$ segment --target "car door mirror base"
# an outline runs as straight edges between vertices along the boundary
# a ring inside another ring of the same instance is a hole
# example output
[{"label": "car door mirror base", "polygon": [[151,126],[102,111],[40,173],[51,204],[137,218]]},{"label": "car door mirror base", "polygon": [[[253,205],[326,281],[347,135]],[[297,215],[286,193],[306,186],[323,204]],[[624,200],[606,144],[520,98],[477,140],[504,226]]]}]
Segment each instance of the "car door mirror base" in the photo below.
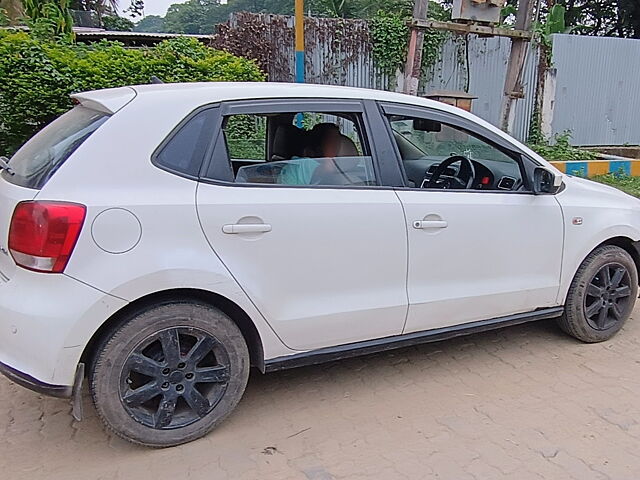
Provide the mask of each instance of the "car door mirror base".
[{"label": "car door mirror base", "polygon": [[562,177],[543,167],[535,167],[533,174],[533,190],[535,194],[554,194],[561,190],[562,184]]}]

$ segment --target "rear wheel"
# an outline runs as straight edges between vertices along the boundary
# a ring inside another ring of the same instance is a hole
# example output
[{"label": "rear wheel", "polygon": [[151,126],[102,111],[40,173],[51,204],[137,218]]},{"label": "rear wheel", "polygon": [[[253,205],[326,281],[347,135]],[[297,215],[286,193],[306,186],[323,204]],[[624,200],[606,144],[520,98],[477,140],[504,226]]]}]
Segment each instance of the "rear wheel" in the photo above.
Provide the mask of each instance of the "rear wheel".
[{"label": "rear wheel", "polygon": [[593,343],[608,340],[620,330],[632,312],[638,293],[638,275],[635,263],[629,254],[622,248],[615,246],[604,246],[598,248],[587,257],[578,270],[570,287],[565,306],[565,312],[558,322],[561,328],[569,334],[585,342]]},{"label": "rear wheel", "polygon": [[249,371],[249,353],[242,334],[232,320],[215,308],[202,304],[177,302],[151,308],[135,316],[106,338],[98,352],[90,377],[90,386],[97,412],[107,428],[126,440],[147,446],[162,447],[177,445],[203,436],[221,422],[237,405],[246,387]]}]

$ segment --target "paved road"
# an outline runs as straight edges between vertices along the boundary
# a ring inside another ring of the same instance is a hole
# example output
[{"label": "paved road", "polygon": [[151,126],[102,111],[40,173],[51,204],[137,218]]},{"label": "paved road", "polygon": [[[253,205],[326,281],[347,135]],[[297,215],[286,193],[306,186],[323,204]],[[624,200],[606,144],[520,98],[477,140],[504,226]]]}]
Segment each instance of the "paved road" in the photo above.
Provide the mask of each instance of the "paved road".
[{"label": "paved road", "polygon": [[265,376],[253,375],[247,392],[237,411],[217,431],[189,445],[161,450],[138,448],[105,434],[85,397],[86,421],[72,422],[67,401],[41,397],[0,378],[0,479],[104,479],[292,479],[313,480],[342,479],[421,479],[460,480],[596,479],[635,480],[640,477],[640,307],[631,322],[613,341],[597,345],[583,345],[561,334],[549,321],[320,366],[310,367]]}]

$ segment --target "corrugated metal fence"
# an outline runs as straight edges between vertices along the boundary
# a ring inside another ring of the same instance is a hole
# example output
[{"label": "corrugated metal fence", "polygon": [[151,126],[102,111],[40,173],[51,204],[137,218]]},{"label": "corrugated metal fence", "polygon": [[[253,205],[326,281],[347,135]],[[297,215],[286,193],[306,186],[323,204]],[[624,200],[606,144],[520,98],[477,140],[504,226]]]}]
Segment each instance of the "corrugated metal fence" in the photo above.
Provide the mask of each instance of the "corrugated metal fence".
[{"label": "corrugated metal fence", "polygon": [[572,134],[572,142],[579,145],[640,145],[640,40],[570,35],[555,35],[553,41],[553,63],[557,70],[554,114],[552,124],[553,132],[559,133],[569,129]]},{"label": "corrugated metal fence", "polygon": [[[500,37],[480,38],[474,35],[468,37],[452,36],[443,46],[441,59],[430,71],[422,93],[439,89],[467,91],[478,98],[473,103],[473,113],[495,125],[499,125],[504,82],[511,45],[509,39]],[[525,97],[516,103],[516,119],[513,135],[523,141],[528,137],[530,124],[535,104],[535,90],[537,73],[537,49],[529,48],[523,80],[524,93]]]},{"label": "corrugated metal fence", "polygon": [[[557,71],[554,115],[550,130],[553,135],[570,129],[575,145],[605,145],[640,144],[640,41],[636,40],[570,35],[555,35],[552,60]],[[502,93],[511,43],[509,39],[497,37],[483,38],[451,34],[443,45],[440,58],[422,82],[421,94],[435,90],[452,90],[465,91],[477,97],[473,105],[473,113],[495,125],[499,125]],[[397,84],[396,77],[384,75],[375,65],[367,22],[362,20],[350,20],[309,17],[305,19],[306,63],[306,78],[308,83],[331,84],[393,90]],[[251,22],[262,25],[260,31],[253,33],[269,53],[262,65],[268,72],[270,80],[292,82],[295,77],[293,35],[293,18],[274,15],[241,13],[231,17],[230,26],[241,32]],[[527,140],[535,105],[538,57],[537,49],[533,44],[529,49],[523,81],[524,97],[516,102],[516,120],[513,135],[521,140]]]},{"label": "corrugated metal fence", "polygon": [[[396,77],[386,75],[376,67],[372,54],[367,21],[309,17],[305,19],[306,66],[305,76],[308,83],[341,85],[392,90],[396,88],[397,82]],[[473,104],[473,112],[493,124],[499,124],[503,85],[510,48],[510,40],[503,38],[482,38],[472,35],[466,37],[452,34],[444,43],[440,59],[430,70],[421,92],[437,90],[454,90],[465,91],[479,98]],[[257,20],[265,27],[258,33],[270,52],[268,61],[262,63],[272,81],[292,82],[295,78],[293,36],[294,18],[275,15],[242,13],[231,15],[230,27],[241,30]],[[525,80],[525,98],[517,102],[515,136],[523,141],[527,137],[534,103],[534,91],[537,61],[535,52],[531,52],[528,59]]]}]

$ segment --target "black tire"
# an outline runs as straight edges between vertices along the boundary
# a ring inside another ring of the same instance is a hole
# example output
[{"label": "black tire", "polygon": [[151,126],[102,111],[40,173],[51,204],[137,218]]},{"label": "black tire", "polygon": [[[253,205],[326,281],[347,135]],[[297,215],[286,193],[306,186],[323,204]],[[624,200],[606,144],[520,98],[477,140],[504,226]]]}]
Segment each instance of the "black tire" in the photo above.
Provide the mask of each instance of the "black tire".
[{"label": "black tire", "polygon": [[561,329],[570,335],[586,343],[593,343],[605,341],[613,337],[622,327],[632,312],[638,293],[638,275],[636,266],[631,256],[622,248],[612,245],[599,247],[588,255],[579,268],[573,280],[568,293],[563,316],[557,320]]},{"label": "black tire", "polygon": [[151,447],[168,447],[188,442],[203,436],[223,421],[232,411],[241,399],[248,380],[250,364],[247,346],[240,331],[233,321],[216,308],[203,304],[176,301],[152,307],[135,315],[108,335],[99,346],[89,377],[89,383],[94,404],[98,414],[108,430],[133,443]]}]

